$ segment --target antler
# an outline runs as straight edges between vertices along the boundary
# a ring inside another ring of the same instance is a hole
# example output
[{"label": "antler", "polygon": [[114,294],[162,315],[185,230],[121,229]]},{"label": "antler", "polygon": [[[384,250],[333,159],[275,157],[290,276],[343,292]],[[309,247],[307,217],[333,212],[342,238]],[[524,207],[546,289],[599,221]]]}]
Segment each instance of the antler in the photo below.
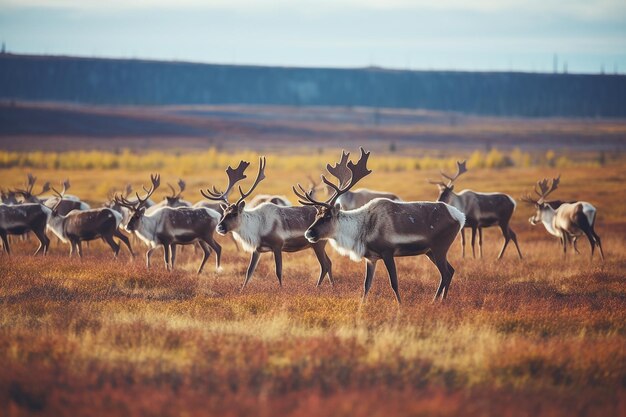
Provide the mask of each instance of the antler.
[{"label": "antler", "polygon": [[136,210],[144,206],[146,202],[160,185],[160,174],[151,174],[151,182],[152,184],[150,190],[147,190],[144,185],[142,188],[146,191],[146,195],[143,199],[139,196],[138,192],[135,193],[137,198]]},{"label": "antler", "polygon": [[37,179],[37,177],[33,176],[32,173],[28,173],[27,176],[27,181],[26,192],[30,194],[32,194],[32,190]]},{"label": "antler", "polygon": [[62,187],[62,191],[60,192],[53,187],[51,187],[52,191],[61,199],[63,199],[66,192],[70,185],[69,180],[66,179],[66,180],[61,183],[63,188]]},{"label": "antler", "polygon": [[327,171],[332,175],[336,177],[340,181],[339,186],[342,187],[350,180],[351,172],[347,165],[348,163],[350,153],[342,151],[342,155],[340,161],[333,166],[327,163]]},{"label": "antler", "polygon": [[171,198],[180,198],[181,194],[185,190],[186,184],[182,179],[179,179],[177,184],[179,188],[179,192],[176,192],[175,188],[169,183],[167,184],[169,188],[170,188],[172,193]]},{"label": "antler", "polygon": [[240,185],[238,188],[239,192],[240,192],[241,196],[237,202],[237,205],[250,195],[262,180],[265,179],[264,171],[266,166],[266,157],[259,157],[259,169],[256,180],[248,191],[244,193]]},{"label": "antler", "polygon": [[557,189],[560,182],[560,173],[559,176],[555,178],[553,178],[551,184],[547,178],[545,178],[537,182],[534,188],[534,192],[539,196],[539,199],[534,199],[528,194],[522,197],[522,201],[532,204],[540,204],[544,202],[546,197],[551,193]]},{"label": "antler", "polygon": [[38,196],[43,194],[49,191],[50,189],[50,183],[49,181],[45,183],[44,183],[42,187],[42,190],[36,195]]},{"label": "antler", "polygon": [[[367,152],[362,148],[360,148],[361,154],[359,161],[355,164],[350,161],[345,164],[350,173],[349,181],[343,181],[342,177],[347,179],[347,175],[343,174],[338,175],[332,174],[340,180],[339,187],[330,181],[322,174],[322,181],[336,192],[325,202],[318,201],[312,198],[312,192],[305,192],[302,186],[298,184],[300,191],[293,187],[293,191],[299,198],[300,203],[306,205],[315,205],[328,207],[332,207],[340,196],[345,193],[363,178],[373,172],[367,168],[367,162],[371,152]],[[342,152],[341,162],[333,168],[330,164],[326,167],[331,167],[336,171],[337,166],[342,166],[345,158],[349,157],[349,153]]]},{"label": "antler", "polygon": [[227,198],[231,190],[236,183],[246,178],[245,171],[251,163],[242,160],[236,169],[234,169],[230,166],[226,169],[226,173],[229,181],[225,192],[221,192],[214,186],[210,189],[200,191],[203,196],[209,200],[220,201],[228,202]]},{"label": "antler", "polygon": [[466,160],[462,160],[464,161],[458,161],[456,162],[457,166],[457,173],[452,177],[446,174],[442,171],[441,170],[441,175],[445,178],[449,180],[447,186],[451,186],[458,177],[464,173],[467,172],[466,164]]}]

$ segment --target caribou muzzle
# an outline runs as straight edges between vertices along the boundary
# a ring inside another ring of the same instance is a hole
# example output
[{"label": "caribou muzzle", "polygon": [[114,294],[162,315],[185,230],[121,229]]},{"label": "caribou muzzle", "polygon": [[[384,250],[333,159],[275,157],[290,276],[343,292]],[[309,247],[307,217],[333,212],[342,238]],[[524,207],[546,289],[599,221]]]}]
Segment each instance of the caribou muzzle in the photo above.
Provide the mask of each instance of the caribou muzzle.
[{"label": "caribou muzzle", "polygon": [[308,229],[305,233],[305,235],[304,235],[307,240],[312,243],[317,243],[319,240],[319,235],[314,230],[310,229]]}]

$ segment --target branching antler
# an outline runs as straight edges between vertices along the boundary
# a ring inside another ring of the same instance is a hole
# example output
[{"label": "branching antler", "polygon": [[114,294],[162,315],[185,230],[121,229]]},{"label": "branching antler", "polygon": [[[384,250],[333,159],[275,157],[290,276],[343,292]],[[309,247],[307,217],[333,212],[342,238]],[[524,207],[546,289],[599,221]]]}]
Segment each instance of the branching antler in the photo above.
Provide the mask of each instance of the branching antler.
[{"label": "branching antler", "polygon": [[[360,148],[361,153],[359,161],[355,164],[348,160],[350,154],[343,151],[340,162],[333,167],[329,163],[327,166],[328,171],[339,180],[339,185],[336,185],[330,181],[322,174],[322,181],[328,186],[334,190],[334,194],[324,202],[318,201],[312,198],[312,192],[305,192],[302,186],[298,184],[299,190],[292,186],[294,193],[298,196],[300,204],[330,207],[333,207],[339,197],[348,191],[363,178],[373,172],[367,168],[367,162],[371,152],[367,152],[362,148]],[[343,171],[342,165],[349,171]]]},{"label": "branching antler", "polygon": [[445,178],[449,180],[447,187],[451,186],[458,177],[466,172],[467,172],[466,164],[466,160],[462,160],[464,161],[458,161],[456,162],[457,166],[457,171],[455,175],[453,177],[446,174],[442,171],[441,170],[441,175]]},{"label": "branching antler", "polygon": [[178,184],[179,190],[177,193],[174,187],[169,183],[167,184],[169,188],[170,188],[172,193],[170,198],[174,198],[175,199],[180,198],[183,191],[185,190],[186,184],[182,179],[179,179]]},{"label": "branching antler", "polygon": [[223,192],[220,191],[214,186],[210,189],[200,191],[202,195],[206,198],[210,200],[217,201],[221,201],[228,203],[227,197],[236,183],[248,177],[244,173],[250,164],[250,163],[242,160],[236,169],[234,169],[230,166],[226,169],[226,173],[228,177],[228,185],[225,191]]},{"label": "branching antler", "polygon": [[259,157],[259,169],[256,180],[248,191],[244,193],[240,185],[238,188],[239,192],[240,192],[241,196],[237,202],[238,205],[241,202],[251,194],[258,185],[265,177],[264,171],[266,166],[266,157]]},{"label": "branching antler", "polygon": [[547,177],[537,182],[534,188],[534,192],[536,193],[539,198],[535,199],[529,194],[524,195],[521,199],[525,202],[531,204],[541,204],[546,200],[547,196],[557,189],[560,182],[560,173],[559,176],[555,178],[553,178],[551,184]]}]

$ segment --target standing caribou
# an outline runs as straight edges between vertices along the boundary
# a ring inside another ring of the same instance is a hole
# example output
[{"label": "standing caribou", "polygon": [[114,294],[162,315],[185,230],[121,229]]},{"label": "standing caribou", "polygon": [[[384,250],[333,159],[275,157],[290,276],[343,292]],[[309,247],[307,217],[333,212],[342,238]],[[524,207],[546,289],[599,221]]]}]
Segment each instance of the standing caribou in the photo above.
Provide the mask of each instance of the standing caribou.
[{"label": "standing caribou", "polygon": [[228,185],[225,192],[220,192],[214,187],[201,192],[204,197],[210,200],[222,202],[223,214],[216,230],[219,234],[224,235],[230,232],[246,251],[251,253],[251,258],[242,287],[242,291],[249,281],[258,263],[260,254],[266,252],[272,252],[275,260],[276,275],[280,286],[282,286],[282,252],[297,252],[308,248],[312,248],[320,264],[321,271],[316,285],[320,286],[327,273],[332,286],[332,264],[325,251],[326,242],[309,242],[304,236],[305,231],[315,218],[315,210],[309,206],[289,207],[281,206],[267,202],[250,209],[246,208],[245,200],[265,177],[265,158],[260,158],[257,177],[250,189],[244,193],[240,185],[239,190],[241,196],[236,203],[230,204],[227,199],[228,194],[236,183],[246,178],[245,171],[251,163],[241,160],[236,170],[230,166],[225,170],[228,177]]},{"label": "standing caribou", "polygon": [[[352,191],[348,190],[339,196],[336,202],[340,205],[342,210],[352,210],[363,206],[374,199],[379,198],[385,198],[394,201],[402,201],[396,194],[386,192],[371,190],[364,188],[360,188]],[[345,182],[350,180],[350,171],[347,165],[348,163],[349,154],[342,150],[342,155],[340,161],[333,166],[329,164],[327,166],[327,171],[337,178],[343,178]],[[345,187],[347,182],[339,184],[339,187]]]},{"label": "standing caribou", "polygon": [[152,205],[147,208],[146,212],[149,213],[153,212],[160,208],[165,207],[170,207],[174,208],[183,207],[191,207],[192,205],[189,201],[183,200],[181,196],[186,187],[186,183],[181,178],[178,182],[179,191],[177,192],[171,184],[167,184],[170,189],[172,194],[166,197],[160,202]]},{"label": "standing caribou", "polygon": [[136,192],[136,201],[132,202],[121,196],[115,198],[116,203],[126,208],[132,213],[125,226],[126,230],[135,233],[149,248],[146,254],[146,267],[150,268],[150,258],[155,248],[163,245],[165,266],[169,270],[173,269],[176,257],[176,245],[186,245],[198,242],[204,253],[202,261],[196,273],[200,274],[211,252],[211,248],[216,252],[216,268],[220,268],[221,246],[213,239],[213,234],[220,216],[216,211],[206,208],[181,207],[177,208],[167,207],[160,207],[148,213],[144,205],[160,184],[160,175],[151,175],[152,186],[149,190],[145,189],[146,195],[142,198]]},{"label": "standing caribou", "polygon": [[49,245],[49,239],[46,235],[46,226],[51,214],[51,209],[38,203],[28,203],[12,205],[3,204],[0,204],[0,237],[2,240],[5,252],[10,255],[10,248],[8,239],[8,235],[22,235],[30,231],[36,235],[40,243],[35,255],[41,252],[46,255]]},{"label": "standing caribou", "polygon": [[564,256],[566,252],[568,243],[572,243],[575,251],[579,254],[576,244],[576,239],[584,234],[589,240],[591,247],[591,258],[593,258],[596,244],[600,251],[601,257],[604,261],[604,256],[600,238],[594,230],[597,209],[590,203],[582,201],[567,203],[558,201],[558,203],[545,201],[546,197],[559,187],[560,177],[553,178],[550,186],[547,178],[536,183],[534,191],[539,198],[535,199],[528,194],[521,199],[525,202],[536,207],[536,214],[528,219],[533,226],[541,222],[549,233],[561,240]]},{"label": "standing caribou", "polygon": [[[463,212],[466,218],[464,228],[471,228],[472,232],[471,238],[472,252],[475,259],[475,237],[478,228],[480,257],[482,258],[482,228],[496,226],[500,227],[505,240],[497,259],[501,259],[511,239],[516,247],[520,260],[522,256],[518,243],[516,235],[509,225],[511,218],[516,207],[516,202],[511,196],[501,193],[483,193],[470,190],[464,190],[458,193],[454,193],[454,183],[458,177],[467,171],[466,161],[457,161],[457,172],[454,176],[450,176],[441,171],[441,175],[448,181],[428,181],[438,186],[439,192],[438,200],[451,205]],[[463,229],[461,233],[462,241],[462,255],[465,256],[465,235]]]},{"label": "standing caribou", "polygon": [[58,198],[56,203],[51,209],[51,215],[47,225],[52,231],[62,242],[70,244],[70,258],[76,250],[80,258],[83,256],[81,242],[101,238],[110,246],[114,253],[114,257],[117,257],[120,249],[120,245],[114,241],[113,237],[120,239],[128,248],[132,256],[134,256],[130,243],[127,237],[118,230],[118,228],[122,220],[122,215],[114,210],[105,207],[86,210],[73,210],[66,214],[62,214],[59,209],[64,201],[64,193],[67,185],[63,184],[63,191],[59,193],[56,189],[52,188]]},{"label": "standing caribou", "polygon": [[[352,210],[344,210],[337,203],[338,199],[360,180],[372,172],[366,167],[370,153],[361,149],[361,155],[358,163],[346,162],[347,171],[337,176],[331,166],[327,166],[328,171],[339,180],[339,187],[322,175],[322,181],[334,190],[334,194],[324,202],[315,199],[298,184],[299,190],[294,187],[294,191],[303,205],[314,206],[318,212],[314,221],[305,232],[306,239],[314,244],[328,240],[339,253],[348,256],[354,261],[366,260],[363,301],[370,289],[378,260],[383,259],[389,274],[390,283],[399,304],[400,298],[394,257],[425,255],[433,262],[440,272],[441,280],[434,299],[446,299],[455,269],[447,262],[447,253],[456,236],[463,227],[465,216],[458,209],[441,202],[399,202],[384,198],[375,199],[360,208]],[[342,160],[346,159],[349,154],[343,153]]]}]

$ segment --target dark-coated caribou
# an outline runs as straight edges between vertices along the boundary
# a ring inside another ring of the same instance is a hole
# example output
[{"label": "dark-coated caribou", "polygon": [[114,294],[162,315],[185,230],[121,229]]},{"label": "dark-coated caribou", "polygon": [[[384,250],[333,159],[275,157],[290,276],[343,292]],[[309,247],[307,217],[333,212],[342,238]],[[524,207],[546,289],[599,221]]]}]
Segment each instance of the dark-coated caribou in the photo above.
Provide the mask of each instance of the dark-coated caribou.
[{"label": "dark-coated caribou", "polygon": [[58,198],[55,206],[51,208],[52,213],[48,222],[48,226],[57,237],[64,243],[70,243],[70,258],[76,250],[80,258],[83,256],[81,242],[85,241],[89,241],[101,238],[110,246],[114,253],[114,257],[118,256],[120,245],[112,238],[116,237],[122,241],[127,247],[132,256],[134,256],[128,237],[121,233],[118,228],[122,220],[122,215],[114,210],[105,207],[86,210],[74,210],[64,215],[57,210],[64,200],[64,193],[57,191],[53,188]]},{"label": "dark-coated caribou", "polygon": [[[471,228],[472,232],[471,238],[472,252],[475,259],[475,243],[476,233],[478,229],[480,258],[482,258],[482,228],[499,226],[505,240],[497,259],[501,259],[511,239],[517,250],[519,258],[523,258],[518,244],[516,235],[509,225],[512,216],[516,207],[516,202],[511,196],[501,193],[483,193],[470,190],[464,190],[458,193],[454,193],[454,183],[458,177],[467,171],[466,161],[457,161],[457,172],[453,177],[441,172],[441,175],[448,181],[428,181],[438,186],[439,190],[438,200],[454,206],[466,215],[465,228]],[[462,255],[465,256],[465,235],[463,229],[461,233],[462,241]]]},{"label": "dark-coated caribou", "polygon": [[196,273],[200,274],[213,248],[216,254],[216,269],[220,269],[221,247],[213,238],[214,231],[220,216],[216,211],[206,208],[181,207],[177,208],[167,207],[160,207],[148,213],[145,207],[146,202],[158,187],[160,183],[160,177],[152,174],[151,178],[152,184],[150,190],[146,190],[146,195],[142,198],[136,192],[136,202],[132,202],[122,197],[116,197],[116,202],[125,207],[132,213],[125,227],[127,231],[135,233],[149,248],[146,254],[146,267],[150,268],[150,258],[155,248],[163,245],[165,267],[169,270],[174,268],[176,256],[176,245],[186,245],[198,242],[204,253],[202,261]]},{"label": "dark-coated caribou", "polygon": [[[392,193],[381,191],[377,191],[363,188],[352,190],[348,190],[337,198],[336,203],[340,205],[342,210],[352,210],[363,206],[374,199],[379,198],[385,198],[394,201],[402,201],[398,196]],[[347,165],[348,163],[349,154],[344,151],[339,162],[334,165],[336,166],[327,165],[327,171],[337,178],[346,178],[349,182],[350,175],[350,171]],[[342,183],[338,185],[341,188],[345,187],[348,183]],[[330,192],[335,192],[331,187]]]},{"label": "dark-coated caribou", "polygon": [[[317,213],[314,221],[306,231],[305,236],[312,243],[330,240],[331,244],[340,254],[349,256],[354,262],[366,258],[366,268],[363,297],[364,301],[371,286],[377,262],[382,258],[388,271],[391,285],[399,304],[400,298],[394,257],[425,255],[433,262],[440,272],[441,280],[434,299],[446,298],[455,269],[447,262],[448,250],[464,224],[465,216],[458,209],[441,202],[398,202],[383,198],[375,199],[360,208],[352,210],[343,210],[337,203],[338,199],[360,180],[372,172],[366,167],[369,154],[361,148],[361,157],[355,165],[350,161],[346,165],[350,173],[339,174],[339,187],[322,176],[323,181],[334,190],[334,194],[326,201],[319,201],[315,199],[300,186],[300,190],[293,189],[302,204],[316,207]],[[330,169],[332,175],[336,176]]]},{"label": "dark-coated caribou", "polygon": [[317,283],[319,287],[327,274],[332,286],[332,264],[325,251],[326,242],[311,243],[304,236],[305,231],[315,218],[315,210],[309,206],[285,207],[270,203],[264,203],[252,209],[246,208],[245,200],[265,177],[265,158],[260,158],[257,178],[249,190],[245,194],[239,186],[240,197],[236,203],[230,204],[226,197],[236,183],[246,178],[245,171],[251,163],[242,160],[236,170],[229,166],[226,170],[228,178],[228,185],[225,192],[220,192],[214,186],[211,190],[201,191],[202,195],[209,200],[222,201],[223,215],[216,229],[219,234],[224,235],[230,232],[240,244],[244,250],[251,253],[251,258],[242,287],[245,288],[256,268],[261,253],[272,252],[275,260],[276,274],[279,283],[282,287],[282,252],[297,252],[308,248],[312,248],[320,264],[321,271]]},{"label": "dark-coated caribou", "polygon": [[576,239],[584,234],[588,238],[591,248],[591,258],[593,258],[596,244],[603,260],[604,256],[600,238],[594,230],[597,210],[593,205],[584,201],[580,201],[568,203],[559,202],[558,206],[553,202],[544,201],[546,197],[559,187],[560,176],[552,179],[551,185],[547,178],[537,182],[534,191],[539,198],[534,198],[528,194],[522,198],[523,201],[534,206],[536,210],[536,214],[528,219],[532,226],[542,222],[547,231],[561,240],[564,256],[567,251],[567,245],[571,242],[577,254]]},{"label": "dark-coated caribou", "polygon": [[0,237],[2,240],[5,252],[10,255],[10,248],[8,239],[8,235],[22,235],[31,231],[36,235],[40,243],[35,255],[41,252],[45,255],[48,249],[50,241],[46,234],[46,226],[51,214],[51,209],[38,203],[26,203],[13,205],[0,204]]}]

